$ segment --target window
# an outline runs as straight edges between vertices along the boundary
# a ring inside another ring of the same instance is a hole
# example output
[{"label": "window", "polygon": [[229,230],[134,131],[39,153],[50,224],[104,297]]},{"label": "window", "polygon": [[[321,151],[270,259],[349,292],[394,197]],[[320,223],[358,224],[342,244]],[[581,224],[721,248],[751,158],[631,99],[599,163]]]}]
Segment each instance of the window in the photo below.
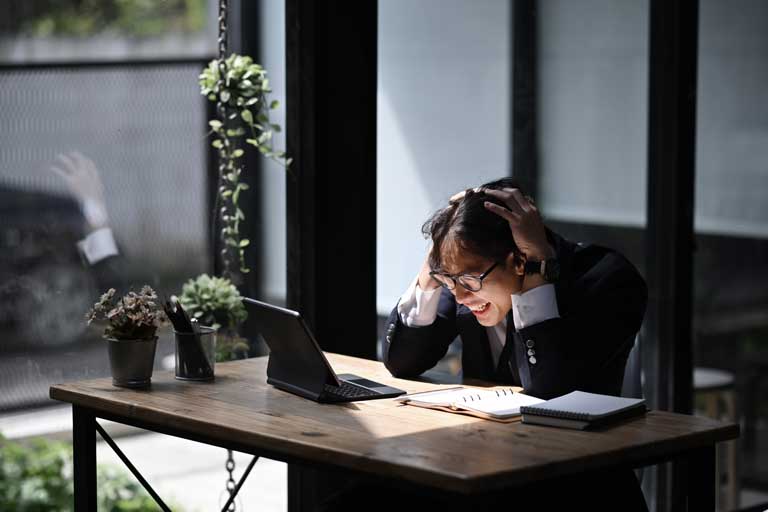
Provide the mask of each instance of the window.
[{"label": "window", "polygon": [[[0,411],[47,403],[50,383],[109,374],[100,329],[85,326],[84,313],[109,286],[124,289],[149,284],[162,294],[179,293],[182,281],[210,268],[206,124],[206,100],[198,93],[197,76],[216,44],[211,35],[211,6],[204,0],[188,2],[40,2],[7,1],[0,10],[0,111],[0,262],[0,389]],[[171,332],[163,329],[158,353],[160,357],[173,352]]]}]

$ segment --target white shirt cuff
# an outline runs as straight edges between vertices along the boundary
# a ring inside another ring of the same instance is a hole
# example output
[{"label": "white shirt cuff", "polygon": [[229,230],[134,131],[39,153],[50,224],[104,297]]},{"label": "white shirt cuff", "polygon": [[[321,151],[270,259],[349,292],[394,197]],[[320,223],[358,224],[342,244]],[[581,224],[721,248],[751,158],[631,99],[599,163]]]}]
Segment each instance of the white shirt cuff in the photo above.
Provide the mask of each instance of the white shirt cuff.
[{"label": "white shirt cuff", "polygon": [[90,198],[83,200],[81,208],[83,214],[87,221],[92,227],[105,226],[108,222],[108,216],[103,203]]},{"label": "white shirt cuff", "polygon": [[117,247],[111,229],[106,227],[95,230],[85,237],[86,238],[76,243],[79,249],[85,257],[91,266],[108,257],[118,255]]},{"label": "white shirt cuff", "polygon": [[397,307],[401,321],[408,327],[418,327],[430,325],[434,322],[437,316],[440,294],[439,292],[440,288],[424,291],[418,285],[418,278],[416,278],[401,297]]},{"label": "white shirt cuff", "polygon": [[559,318],[559,312],[557,304],[555,288],[553,284],[546,284],[532,289],[524,293],[512,295],[512,305],[514,326],[518,330],[554,318]]}]

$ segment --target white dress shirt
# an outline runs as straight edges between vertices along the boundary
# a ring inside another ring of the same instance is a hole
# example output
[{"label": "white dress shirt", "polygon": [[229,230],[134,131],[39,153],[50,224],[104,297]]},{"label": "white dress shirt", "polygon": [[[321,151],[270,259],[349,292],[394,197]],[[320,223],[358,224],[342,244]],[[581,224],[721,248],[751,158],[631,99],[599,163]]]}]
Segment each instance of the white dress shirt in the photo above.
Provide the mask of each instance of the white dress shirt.
[{"label": "white dress shirt", "polygon": [[111,228],[106,227],[102,227],[90,233],[81,241],[77,242],[77,247],[85,257],[91,266],[108,257],[118,255],[118,251]]},{"label": "white dress shirt", "polygon": [[[559,318],[554,284],[545,284],[523,293],[511,295],[514,327],[518,330],[554,318]],[[400,299],[397,308],[401,320],[407,327],[419,327],[431,325],[436,319],[440,295],[440,288],[424,291],[418,286],[418,277],[412,283]],[[495,368],[506,341],[506,317],[497,324],[486,329]]]}]

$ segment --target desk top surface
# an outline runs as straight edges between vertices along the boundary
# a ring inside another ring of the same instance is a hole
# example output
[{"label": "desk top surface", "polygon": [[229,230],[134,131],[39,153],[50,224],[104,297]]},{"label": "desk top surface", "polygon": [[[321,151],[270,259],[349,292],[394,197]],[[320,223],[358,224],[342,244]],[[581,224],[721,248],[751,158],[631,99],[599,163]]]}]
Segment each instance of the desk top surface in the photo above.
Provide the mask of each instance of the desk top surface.
[{"label": "desk top surface", "polygon": [[[388,399],[341,404],[319,404],[277,389],[266,383],[266,357],[216,365],[216,382],[202,383],[175,380],[172,371],[154,372],[151,389],[137,390],[113,387],[109,378],[62,384],[50,387],[50,397],[94,410],[97,416],[163,428],[226,446],[244,450],[282,460],[335,465],[343,468],[404,479],[416,483],[465,492],[481,491],[574,473],[613,464],[636,465],[738,437],[738,426],[697,417],[657,411],[601,431],[581,431],[515,423],[501,423],[400,404]],[[413,392],[433,389],[441,385],[393,378],[381,363],[334,354],[326,354],[337,373],[352,373]]]}]

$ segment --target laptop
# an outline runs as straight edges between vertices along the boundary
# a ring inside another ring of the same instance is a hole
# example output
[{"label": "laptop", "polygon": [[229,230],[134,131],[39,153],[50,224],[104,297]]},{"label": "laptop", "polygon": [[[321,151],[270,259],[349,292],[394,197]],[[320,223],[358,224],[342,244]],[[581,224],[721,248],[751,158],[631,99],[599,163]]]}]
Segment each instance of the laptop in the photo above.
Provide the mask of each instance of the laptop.
[{"label": "laptop", "polygon": [[267,371],[267,382],[275,387],[318,402],[333,403],[388,398],[405,394],[404,390],[392,387],[351,374],[336,374],[326,358],[300,313],[249,298],[243,298],[250,320],[254,321],[270,349]]}]

